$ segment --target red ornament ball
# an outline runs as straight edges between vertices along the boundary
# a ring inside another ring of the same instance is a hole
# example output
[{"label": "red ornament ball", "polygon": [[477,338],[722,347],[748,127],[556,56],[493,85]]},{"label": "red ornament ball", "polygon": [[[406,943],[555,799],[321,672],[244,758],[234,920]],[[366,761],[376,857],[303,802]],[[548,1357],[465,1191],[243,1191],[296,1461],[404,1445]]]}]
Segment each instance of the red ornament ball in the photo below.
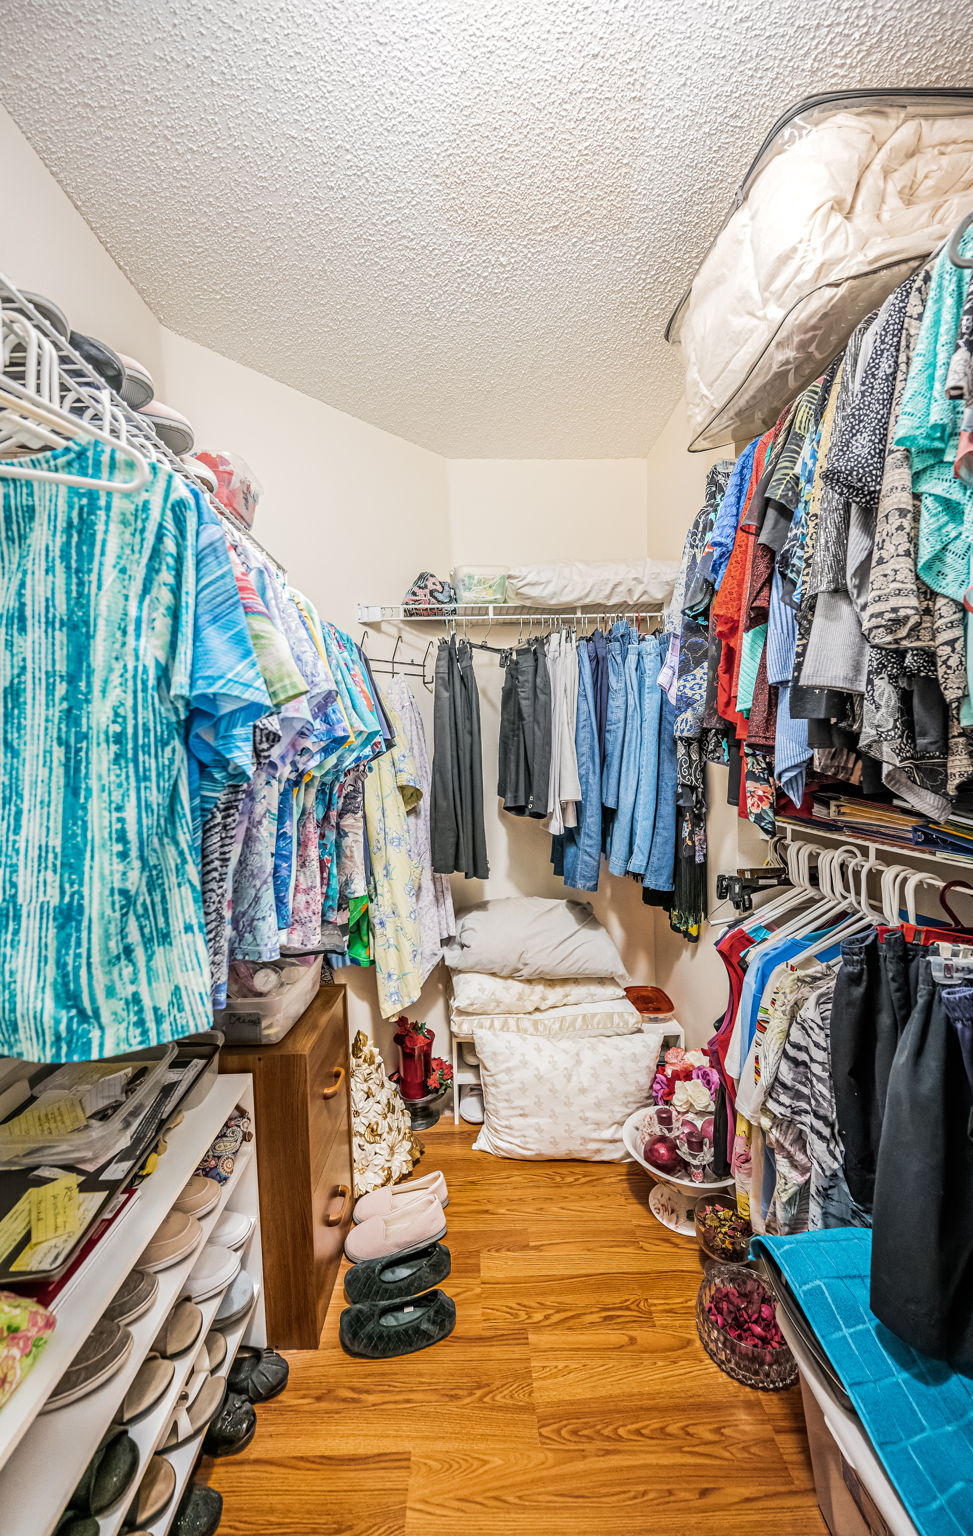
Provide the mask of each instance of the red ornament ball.
[{"label": "red ornament ball", "polygon": [[686,1165],[680,1155],[675,1142],[671,1137],[664,1135],[657,1135],[649,1138],[643,1146],[643,1156],[646,1162],[660,1171],[677,1177],[686,1171]]}]

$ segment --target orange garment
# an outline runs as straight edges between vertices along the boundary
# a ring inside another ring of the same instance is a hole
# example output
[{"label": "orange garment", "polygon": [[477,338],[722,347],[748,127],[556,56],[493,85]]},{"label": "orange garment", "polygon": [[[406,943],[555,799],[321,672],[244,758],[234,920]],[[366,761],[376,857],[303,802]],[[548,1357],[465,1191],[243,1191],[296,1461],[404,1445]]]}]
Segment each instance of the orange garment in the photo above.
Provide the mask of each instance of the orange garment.
[{"label": "orange garment", "polygon": [[761,437],[756,450],[743,504],[741,519],[721,585],[713,600],[712,611],[716,634],[721,643],[717,674],[717,708],[721,717],[735,726],[738,740],[746,740],[747,722],[735,709],[736,690],[734,684],[738,674],[738,657],[742,618],[742,606],[748,589],[747,580],[755,530],[746,526],[746,519],[752,497],[762,475],[773,438],[773,429]]}]

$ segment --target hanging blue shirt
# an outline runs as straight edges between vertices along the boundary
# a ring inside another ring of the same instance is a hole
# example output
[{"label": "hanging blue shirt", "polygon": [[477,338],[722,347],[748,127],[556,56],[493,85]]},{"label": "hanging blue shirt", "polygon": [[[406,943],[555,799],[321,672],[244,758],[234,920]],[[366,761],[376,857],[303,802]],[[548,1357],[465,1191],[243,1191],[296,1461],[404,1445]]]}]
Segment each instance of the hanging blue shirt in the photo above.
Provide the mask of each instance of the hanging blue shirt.
[{"label": "hanging blue shirt", "polygon": [[759,441],[759,436],[747,446],[737,460],[730,475],[712,531],[697,568],[696,581],[709,580],[715,592],[719,590],[732,552]]}]

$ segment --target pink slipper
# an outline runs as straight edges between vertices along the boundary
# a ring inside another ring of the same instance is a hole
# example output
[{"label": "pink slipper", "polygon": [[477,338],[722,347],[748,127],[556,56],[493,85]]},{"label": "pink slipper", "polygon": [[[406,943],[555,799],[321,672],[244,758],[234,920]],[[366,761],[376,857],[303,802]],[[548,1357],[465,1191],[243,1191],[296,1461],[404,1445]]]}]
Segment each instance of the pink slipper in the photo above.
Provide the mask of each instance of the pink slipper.
[{"label": "pink slipper", "polygon": [[369,1259],[384,1258],[405,1253],[439,1240],[447,1231],[446,1218],[440,1201],[433,1195],[425,1194],[401,1209],[395,1208],[389,1216],[375,1215],[353,1228],[345,1243],[345,1256],[354,1263]]},{"label": "pink slipper", "polygon": [[388,1216],[395,1210],[405,1207],[406,1200],[424,1194],[433,1194],[444,1208],[448,1204],[449,1198],[445,1178],[439,1170],[424,1176],[381,1188],[361,1197],[355,1205],[353,1219],[357,1224],[377,1215]]}]

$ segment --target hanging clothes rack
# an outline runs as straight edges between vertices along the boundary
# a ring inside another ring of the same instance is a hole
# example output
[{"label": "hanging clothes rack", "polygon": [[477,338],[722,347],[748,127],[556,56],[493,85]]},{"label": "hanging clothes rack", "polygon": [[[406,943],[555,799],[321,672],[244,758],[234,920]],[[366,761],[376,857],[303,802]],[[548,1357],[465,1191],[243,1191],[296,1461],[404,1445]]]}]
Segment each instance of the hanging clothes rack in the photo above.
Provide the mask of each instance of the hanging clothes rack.
[{"label": "hanging clothes rack", "polygon": [[392,655],[388,657],[377,656],[368,650],[367,644],[368,636],[367,631],[363,631],[360,647],[361,651],[373,673],[390,676],[401,675],[418,677],[429,692],[433,689],[435,678],[434,672],[429,664],[434,648],[432,640],[428,643],[420,661],[414,658],[400,658],[398,654],[402,639],[401,635],[396,637]]},{"label": "hanging clothes rack", "polygon": [[[0,274],[0,323],[13,310],[22,333],[24,324],[56,352],[60,372],[75,387],[78,403],[93,413],[100,408],[106,419],[115,425],[120,443],[128,444],[150,460],[165,465],[186,481],[190,481],[201,490],[215,513],[241,537],[248,541],[283,576],[286,570],[256,538],[246,523],[218,501],[192,477],[190,470],[157,436],[147,418],[129,407],[5,275]],[[9,383],[16,389],[23,386],[14,369],[7,373],[8,363],[0,374],[0,388]]]},{"label": "hanging clothes rack", "polygon": [[465,624],[517,623],[528,620],[561,626],[581,622],[590,623],[594,621],[611,622],[617,619],[637,620],[660,617],[664,610],[663,605],[644,604],[639,606],[618,608],[592,607],[570,611],[519,604],[458,604],[417,614],[407,604],[373,605],[358,603],[357,608],[357,621],[363,625],[461,622]]}]

